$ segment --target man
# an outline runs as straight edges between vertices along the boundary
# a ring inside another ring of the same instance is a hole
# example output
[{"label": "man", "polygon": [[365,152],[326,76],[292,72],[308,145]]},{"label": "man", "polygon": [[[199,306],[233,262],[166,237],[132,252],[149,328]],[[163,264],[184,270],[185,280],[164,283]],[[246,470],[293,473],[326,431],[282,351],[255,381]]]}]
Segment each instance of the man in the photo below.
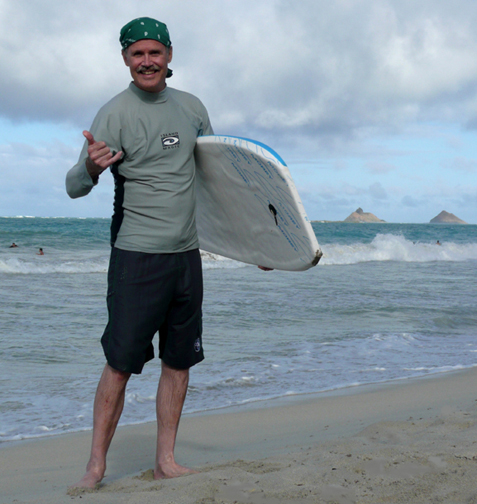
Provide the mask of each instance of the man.
[{"label": "man", "polygon": [[107,300],[109,320],[101,340],[107,362],[100,380],[94,402],[93,437],[90,457],[84,476],[74,487],[94,488],[105,476],[106,456],[123,408],[126,386],[131,373],[140,374],[144,364],[155,356],[151,340],[159,330],[159,356],[162,361],[162,371],[157,394],[157,412],[158,432],[154,475],[155,479],[180,476],[194,471],[175,463],[174,446],[189,379],[189,368],[203,359],[201,332],[202,274],[195,223],[194,160],[193,152],[197,136],[213,133],[205,106],[193,95],[167,87],[166,78],[173,74],[168,67],[172,59],[172,46],[166,25],[152,18],[138,18],[125,25],[119,33],[123,59],[131,74],[133,80],[127,89],[115,97],[100,110],[89,131],[83,131],[86,141],[78,162],[67,174],[66,185],[68,194],[73,198],[84,196],[90,192],[105,169],[111,167],[115,182],[114,213],[111,226],[112,251],[108,275],[108,289]]}]

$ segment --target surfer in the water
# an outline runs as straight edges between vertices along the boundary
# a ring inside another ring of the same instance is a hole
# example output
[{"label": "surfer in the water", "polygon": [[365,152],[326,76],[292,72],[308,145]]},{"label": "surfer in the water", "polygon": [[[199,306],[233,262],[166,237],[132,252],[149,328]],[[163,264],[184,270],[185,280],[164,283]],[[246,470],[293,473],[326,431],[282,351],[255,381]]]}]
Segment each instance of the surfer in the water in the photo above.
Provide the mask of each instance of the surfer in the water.
[{"label": "surfer in the water", "polygon": [[172,45],[166,25],[152,18],[138,18],[121,28],[120,37],[123,59],[131,74],[132,81],[127,89],[115,97],[99,111],[89,131],[83,131],[86,140],[78,162],[68,173],[66,183],[68,194],[73,198],[87,195],[98,182],[100,176],[109,166],[115,180],[115,197],[111,233],[112,252],[108,276],[108,306],[109,320],[101,340],[107,362],[99,383],[94,404],[93,440],[85,475],[74,487],[93,488],[103,479],[106,467],[106,456],[123,408],[126,386],[131,374],[141,374],[144,364],[155,356],[151,339],[159,331],[159,356],[162,361],[162,371],[157,394],[158,434],[154,475],[155,479],[181,476],[195,471],[177,464],[174,457],[175,440],[189,379],[189,368],[203,360],[201,307],[202,299],[202,272],[195,222],[194,174],[195,166],[193,152],[197,136],[213,134],[206,108],[195,96],[166,86],[166,78],[171,76]]}]

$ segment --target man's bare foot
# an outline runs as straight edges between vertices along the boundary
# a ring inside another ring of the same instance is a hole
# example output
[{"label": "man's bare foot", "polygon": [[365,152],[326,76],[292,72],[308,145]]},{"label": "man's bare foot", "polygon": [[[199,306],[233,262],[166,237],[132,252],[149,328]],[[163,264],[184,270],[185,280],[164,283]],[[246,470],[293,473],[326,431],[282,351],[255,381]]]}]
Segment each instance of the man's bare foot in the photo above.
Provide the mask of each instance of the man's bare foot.
[{"label": "man's bare foot", "polygon": [[174,462],[170,464],[159,465],[155,468],[154,473],[154,479],[163,479],[174,478],[190,474],[197,474],[198,471],[185,467]]},{"label": "man's bare foot", "polygon": [[80,481],[75,484],[68,487],[67,494],[70,495],[75,495],[80,493],[94,490],[98,489],[101,482],[104,476],[104,471],[100,471],[88,470],[88,468],[86,473]]}]

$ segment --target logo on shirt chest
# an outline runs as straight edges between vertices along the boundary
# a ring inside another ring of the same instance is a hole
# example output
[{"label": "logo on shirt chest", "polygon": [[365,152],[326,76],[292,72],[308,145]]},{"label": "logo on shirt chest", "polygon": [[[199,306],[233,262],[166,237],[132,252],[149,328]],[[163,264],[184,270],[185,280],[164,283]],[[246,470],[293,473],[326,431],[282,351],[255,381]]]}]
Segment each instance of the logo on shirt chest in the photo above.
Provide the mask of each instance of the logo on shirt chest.
[{"label": "logo on shirt chest", "polygon": [[161,139],[164,151],[165,150],[169,149],[178,148],[180,145],[180,140],[178,132],[173,133],[162,134]]}]

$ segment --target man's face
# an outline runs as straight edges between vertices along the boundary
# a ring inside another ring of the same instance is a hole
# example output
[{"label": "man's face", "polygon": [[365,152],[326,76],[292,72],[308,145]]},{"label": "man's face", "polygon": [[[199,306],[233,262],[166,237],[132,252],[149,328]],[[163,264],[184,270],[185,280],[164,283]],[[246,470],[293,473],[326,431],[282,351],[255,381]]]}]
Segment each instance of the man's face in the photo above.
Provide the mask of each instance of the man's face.
[{"label": "man's face", "polygon": [[131,45],[122,53],[125,64],[129,67],[131,75],[136,86],[143,91],[152,92],[161,92],[166,86],[165,82],[168,66],[172,59],[172,47],[168,48],[158,41],[147,39],[136,41]]}]

